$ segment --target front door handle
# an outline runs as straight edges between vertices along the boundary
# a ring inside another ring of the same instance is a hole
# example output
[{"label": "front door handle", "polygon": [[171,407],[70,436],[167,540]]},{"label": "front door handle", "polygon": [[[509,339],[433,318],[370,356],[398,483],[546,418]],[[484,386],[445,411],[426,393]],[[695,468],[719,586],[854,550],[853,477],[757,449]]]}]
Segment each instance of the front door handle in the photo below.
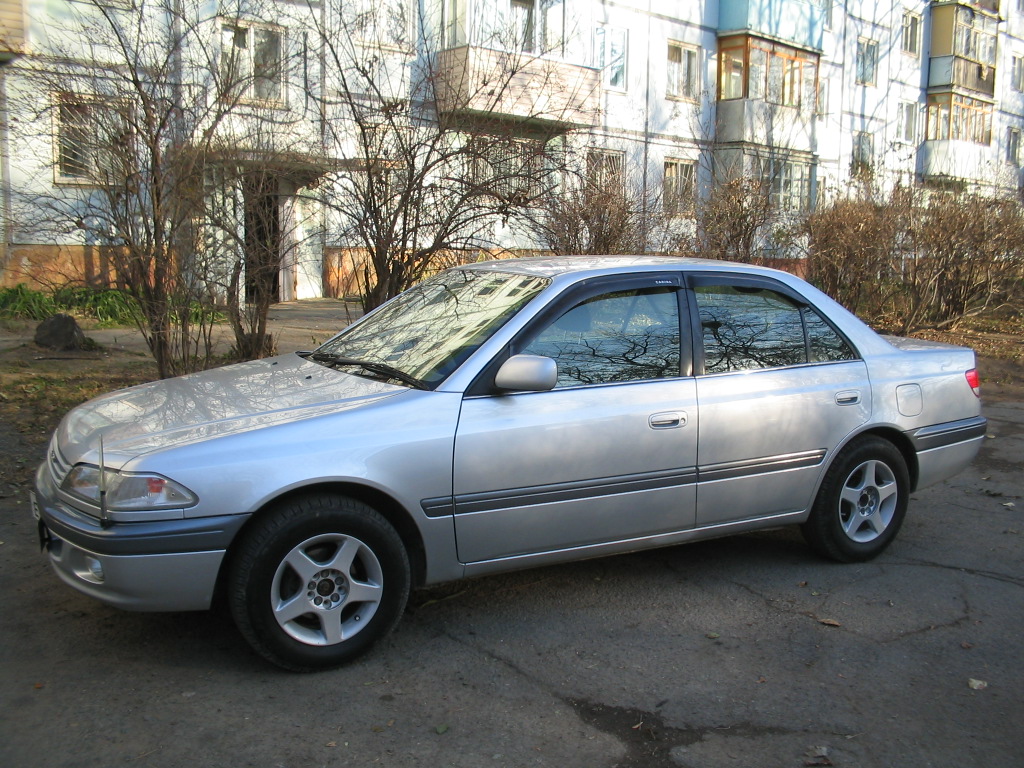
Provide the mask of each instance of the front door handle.
[{"label": "front door handle", "polygon": [[685,412],[662,412],[650,416],[649,421],[650,427],[654,429],[667,429],[681,427],[686,425],[687,416]]}]

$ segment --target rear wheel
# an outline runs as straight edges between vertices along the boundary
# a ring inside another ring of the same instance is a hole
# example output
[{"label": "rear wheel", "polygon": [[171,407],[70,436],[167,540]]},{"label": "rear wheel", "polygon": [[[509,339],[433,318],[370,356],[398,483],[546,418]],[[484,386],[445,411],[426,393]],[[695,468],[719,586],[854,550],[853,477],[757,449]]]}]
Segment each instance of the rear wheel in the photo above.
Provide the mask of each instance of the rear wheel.
[{"label": "rear wheel", "polygon": [[371,507],[347,497],[320,495],[296,499],[275,509],[253,523],[235,553],[229,572],[229,597],[232,616],[244,637],[260,655],[281,667],[297,671],[310,671],[338,666],[358,656],[391,631],[402,615],[410,589],[410,567],[404,547],[393,527]]},{"label": "rear wheel", "polygon": [[802,527],[803,536],[815,550],[829,558],[843,562],[852,562],[872,559],[882,552],[896,536],[905,516],[909,493],[909,475],[903,455],[889,442],[881,438],[870,436],[859,439],[842,450],[827,471],[808,520]]}]

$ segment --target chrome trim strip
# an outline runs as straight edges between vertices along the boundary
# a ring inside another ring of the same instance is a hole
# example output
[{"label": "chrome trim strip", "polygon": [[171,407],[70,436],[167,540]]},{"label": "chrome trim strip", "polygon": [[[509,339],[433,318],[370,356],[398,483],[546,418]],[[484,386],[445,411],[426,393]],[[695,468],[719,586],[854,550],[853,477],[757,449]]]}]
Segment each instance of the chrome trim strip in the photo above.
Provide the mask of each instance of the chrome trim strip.
[{"label": "chrome trim strip", "polygon": [[717,464],[698,468],[699,482],[706,482],[724,480],[788,470],[808,468],[820,465],[828,453],[825,449],[816,450],[749,460]]},{"label": "chrome trim strip", "polygon": [[696,468],[687,468],[584,481],[578,481],[540,486],[467,494],[455,497],[455,514],[470,514],[510,508],[578,500],[597,497],[632,493],[691,485],[697,480]]},{"label": "chrome trim strip", "polygon": [[919,428],[905,433],[911,441],[916,452],[922,452],[984,437],[987,430],[987,419],[981,416]]},{"label": "chrome trim strip", "polygon": [[436,497],[421,500],[421,508],[427,517],[435,518],[456,514],[472,514],[533,505],[573,501],[604,496],[634,493],[744,477],[819,466],[827,454],[826,449],[692,468],[685,468],[598,479],[466,494],[455,497]]}]

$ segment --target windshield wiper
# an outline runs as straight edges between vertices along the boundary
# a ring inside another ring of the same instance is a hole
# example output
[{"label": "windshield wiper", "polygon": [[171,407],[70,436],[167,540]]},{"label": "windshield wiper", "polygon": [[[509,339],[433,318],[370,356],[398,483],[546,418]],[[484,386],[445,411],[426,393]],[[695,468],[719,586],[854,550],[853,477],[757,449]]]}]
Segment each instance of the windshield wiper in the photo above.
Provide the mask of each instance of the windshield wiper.
[{"label": "windshield wiper", "polygon": [[364,360],[331,353],[314,352],[309,355],[309,359],[325,363],[331,366],[358,366],[369,372],[396,380],[418,389],[425,390],[430,389],[425,382],[407,373],[385,363]]}]

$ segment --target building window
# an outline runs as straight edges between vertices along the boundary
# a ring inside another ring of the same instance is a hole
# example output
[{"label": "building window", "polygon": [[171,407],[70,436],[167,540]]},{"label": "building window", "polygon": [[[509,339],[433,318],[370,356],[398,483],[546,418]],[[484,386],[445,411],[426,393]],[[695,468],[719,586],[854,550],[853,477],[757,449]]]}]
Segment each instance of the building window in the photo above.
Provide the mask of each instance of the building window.
[{"label": "building window", "polygon": [[1012,61],[1010,77],[1010,85],[1013,90],[1019,92],[1024,92],[1024,56],[1013,56]]},{"label": "building window", "polygon": [[724,100],[739,99],[745,97],[745,69],[744,58],[745,52],[743,48],[726,48],[722,47],[719,54],[719,99]]},{"label": "building window", "polygon": [[624,168],[624,153],[601,150],[589,150],[587,157],[587,179],[590,184],[600,189],[612,191],[617,190],[623,190],[625,185]]},{"label": "building window", "polygon": [[625,90],[626,86],[627,66],[627,30],[609,26],[598,26],[595,31],[595,42],[596,64],[603,72],[603,81],[606,86],[615,89]]},{"label": "building window", "polygon": [[516,50],[530,53],[562,55],[564,46],[565,10],[565,0],[510,0],[510,15]]},{"label": "building window", "polygon": [[677,99],[697,100],[700,88],[700,79],[698,59],[698,49],[682,45],[678,43],[669,42],[667,56],[667,97]]},{"label": "building window", "polygon": [[535,15],[535,7],[534,0],[511,0],[511,14],[516,48],[525,52],[536,52]]},{"label": "building window", "polygon": [[663,191],[663,208],[666,213],[679,215],[690,212],[693,208],[695,189],[696,166],[694,162],[669,159],[664,162]]},{"label": "building window", "polygon": [[957,140],[986,145],[991,144],[991,132],[993,107],[991,103],[957,94],[943,93],[928,96],[926,139],[931,140]]},{"label": "building window", "polygon": [[124,176],[124,162],[130,149],[130,128],[125,113],[108,102],[95,98],[72,94],[63,94],[58,99],[56,114],[57,119],[55,149],[56,172],[58,181],[66,183],[91,184],[109,184]]},{"label": "building window", "polygon": [[791,160],[773,159],[762,161],[760,175],[769,190],[771,204],[777,209],[785,211],[802,211],[809,210],[811,202],[811,189],[812,167],[809,163]]},{"label": "building window", "polygon": [[863,85],[875,85],[877,76],[878,52],[878,45],[877,41],[859,38],[857,44],[856,83]]},{"label": "building window", "polygon": [[975,12],[968,7],[960,6],[957,10],[954,38],[954,55],[971,60],[988,67],[994,67],[996,62],[996,40],[997,20]]},{"label": "building window", "polygon": [[524,204],[539,194],[540,180],[544,178],[544,145],[538,141],[522,139],[512,140],[480,136],[475,139],[472,146],[472,175],[474,182],[486,187],[488,192],[504,200],[517,204]]},{"label": "building window", "polygon": [[917,126],[918,104],[914,102],[901,102],[898,107],[897,120],[897,136],[900,141],[913,144],[917,142]]},{"label": "building window", "polygon": [[920,55],[921,49],[921,15],[909,11],[904,11],[903,15],[902,38],[902,52],[916,57]]},{"label": "building window", "polygon": [[279,29],[228,24],[222,27],[222,46],[224,87],[226,91],[247,100],[265,102],[281,102],[283,79],[282,56],[282,35]]},{"label": "building window", "polygon": [[1021,128],[1007,128],[1007,143],[1006,156],[1007,162],[1015,166],[1020,166],[1020,160]]},{"label": "building window", "polygon": [[829,82],[823,78],[819,78],[816,96],[816,113],[820,116],[826,116],[829,111]]},{"label": "building window", "polygon": [[870,174],[874,165],[874,149],[873,134],[863,131],[855,131],[853,135],[853,142],[851,164],[851,174],[856,175]]}]

